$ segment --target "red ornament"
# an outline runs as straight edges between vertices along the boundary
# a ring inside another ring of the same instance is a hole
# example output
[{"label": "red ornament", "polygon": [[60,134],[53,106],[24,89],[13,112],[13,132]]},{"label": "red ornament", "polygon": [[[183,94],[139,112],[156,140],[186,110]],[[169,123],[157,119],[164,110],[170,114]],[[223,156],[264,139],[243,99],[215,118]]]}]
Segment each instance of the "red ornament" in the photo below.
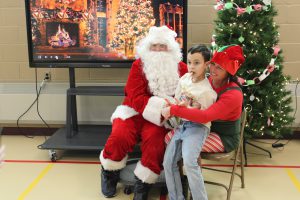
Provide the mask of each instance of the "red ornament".
[{"label": "red ornament", "polygon": [[261,11],[262,7],[262,5],[261,4],[257,4],[253,6],[255,11]]},{"label": "red ornament", "polygon": [[218,11],[225,9],[224,8],[224,4],[221,4],[217,6],[216,9]]},{"label": "red ornament", "polygon": [[275,65],[270,65],[267,67],[267,71],[271,73],[272,72],[273,72],[275,67],[273,66]]},{"label": "red ornament", "polygon": [[238,82],[242,85],[244,85],[246,82],[246,80],[240,77],[236,77],[238,78]]},{"label": "red ornament", "polygon": [[281,49],[279,46],[280,45],[277,45],[273,47],[274,53],[273,54],[274,56],[278,56],[278,54]]},{"label": "red ornament", "polygon": [[240,15],[246,12],[246,10],[247,9],[238,7],[237,10],[237,14]]}]

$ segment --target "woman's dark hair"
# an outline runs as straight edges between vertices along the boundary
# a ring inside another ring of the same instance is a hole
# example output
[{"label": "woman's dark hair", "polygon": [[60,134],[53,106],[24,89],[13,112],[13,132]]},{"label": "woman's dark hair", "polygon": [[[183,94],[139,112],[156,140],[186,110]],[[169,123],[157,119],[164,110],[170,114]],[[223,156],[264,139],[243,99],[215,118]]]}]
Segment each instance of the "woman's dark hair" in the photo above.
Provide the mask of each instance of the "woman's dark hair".
[{"label": "woman's dark hair", "polygon": [[211,57],[211,51],[204,45],[201,44],[193,46],[188,50],[188,53],[192,54],[197,53],[203,54],[202,55],[203,57],[205,62],[209,61]]},{"label": "woman's dark hair", "polygon": [[242,88],[242,86],[240,82],[238,81],[238,77],[236,75],[232,75],[228,73],[229,75],[229,81],[232,82],[236,83],[238,86]]}]

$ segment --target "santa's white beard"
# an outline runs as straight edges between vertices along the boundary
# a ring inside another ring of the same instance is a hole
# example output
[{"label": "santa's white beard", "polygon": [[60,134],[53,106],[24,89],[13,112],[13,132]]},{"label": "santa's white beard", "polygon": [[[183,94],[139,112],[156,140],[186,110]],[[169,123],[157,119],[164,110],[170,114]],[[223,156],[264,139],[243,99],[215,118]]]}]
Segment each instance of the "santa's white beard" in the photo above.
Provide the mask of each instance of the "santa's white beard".
[{"label": "santa's white beard", "polygon": [[165,98],[169,96],[173,96],[178,83],[179,77],[178,67],[179,59],[175,56],[170,53],[166,52],[156,52],[150,51],[141,58],[143,62],[143,68],[146,78],[149,83],[149,88],[153,95]]}]

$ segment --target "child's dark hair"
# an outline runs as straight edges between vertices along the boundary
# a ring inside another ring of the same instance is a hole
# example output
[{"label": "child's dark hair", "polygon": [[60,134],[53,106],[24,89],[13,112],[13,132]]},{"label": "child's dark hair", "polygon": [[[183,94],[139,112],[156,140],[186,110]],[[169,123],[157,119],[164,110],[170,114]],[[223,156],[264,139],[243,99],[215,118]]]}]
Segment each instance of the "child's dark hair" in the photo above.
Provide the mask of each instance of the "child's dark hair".
[{"label": "child's dark hair", "polygon": [[211,52],[205,45],[201,44],[193,46],[188,50],[188,53],[192,54],[197,53],[203,54],[202,55],[203,57],[205,62],[209,61],[211,57]]}]

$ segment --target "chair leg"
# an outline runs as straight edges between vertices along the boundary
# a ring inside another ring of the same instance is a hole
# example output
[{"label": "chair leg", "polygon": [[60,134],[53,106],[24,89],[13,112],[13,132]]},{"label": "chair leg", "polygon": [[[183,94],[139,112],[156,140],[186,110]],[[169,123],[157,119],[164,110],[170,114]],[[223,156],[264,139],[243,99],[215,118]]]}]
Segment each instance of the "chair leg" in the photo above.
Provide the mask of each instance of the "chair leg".
[{"label": "chair leg", "polygon": [[244,158],[245,162],[245,166],[247,166],[248,162],[247,164],[247,155],[246,146],[246,142],[243,138],[243,143],[242,141],[243,147],[243,152],[244,156],[245,160]]},{"label": "chair leg", "polygon": [[240,149],[241,147],[240,154],[240,159],[241,175],[241,187],[244,188],[245,188],[245,183],[244,168],[244,151],[243,144],[242,142]]},{"label": "chair leg", "polygon": [[240,152],[240,148],[239,146],[235,154],[234,164],[231,175],[229,187],[227,194],[227,200],[230,200],[232,188],[233,187],[233,183],[235,175],[236,168],[237,166],[237,162],[238,156]]}]

